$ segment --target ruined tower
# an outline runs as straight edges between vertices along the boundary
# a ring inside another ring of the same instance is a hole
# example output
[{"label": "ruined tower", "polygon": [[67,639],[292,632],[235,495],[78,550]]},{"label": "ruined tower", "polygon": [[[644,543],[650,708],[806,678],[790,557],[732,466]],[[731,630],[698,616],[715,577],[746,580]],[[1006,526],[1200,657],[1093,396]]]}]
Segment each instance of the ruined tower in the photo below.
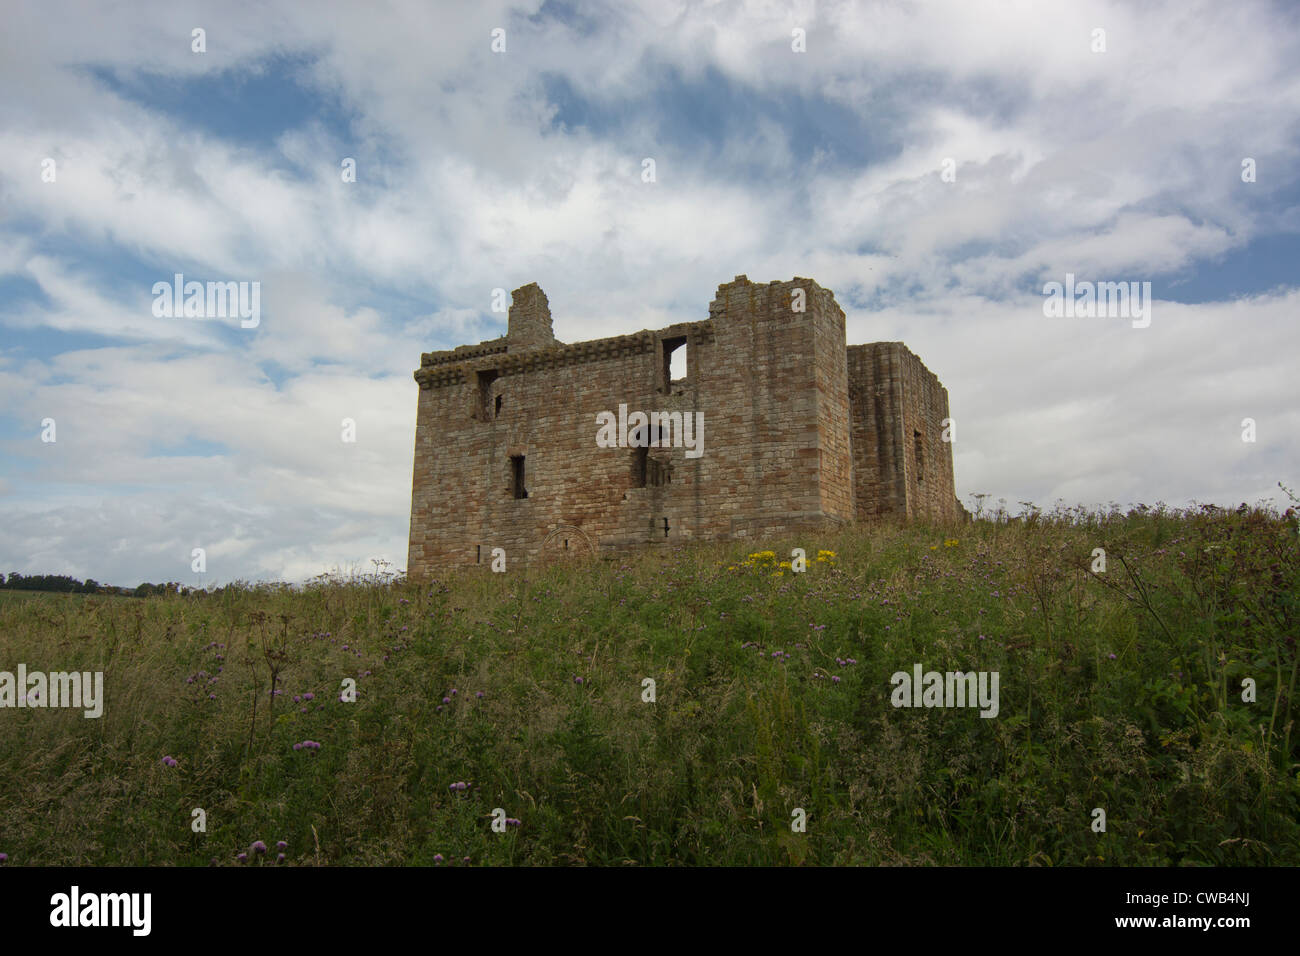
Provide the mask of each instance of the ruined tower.
[{"label": "ruined tower", "polygon": [[[504,548],[510,562],[709,539],[745,539],[891,516],[956,518],[961,509],[955,497],[950,443],[942,439],[949,399],[938,379],[900,342],[847,347],[844,314],[830,292],[808,278],[757,285],[742,276],[719,287],[706,320],[568,345],[555,340],[547,297],[535,283],[515,290],[504,338],[421,356],[408,572],[417,577],[439,566],[489,564],[493,548]],[[672,356],[686,349],[686,375],[672,379]]]}]

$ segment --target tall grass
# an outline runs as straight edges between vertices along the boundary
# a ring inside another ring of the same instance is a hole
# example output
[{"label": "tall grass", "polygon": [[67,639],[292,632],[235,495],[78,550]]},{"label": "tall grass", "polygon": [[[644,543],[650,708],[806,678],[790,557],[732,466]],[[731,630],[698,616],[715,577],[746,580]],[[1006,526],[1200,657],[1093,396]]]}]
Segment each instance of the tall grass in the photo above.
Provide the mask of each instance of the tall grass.
[{"label": "tall grass", "polygon": [[[1060,511],[956,526],[888,525],[765,543],[771,558],[734,546],[703,546],[502,574],[452,573],[436,581],[320,580],[305,588],[243,585],[204,595],[125,598],[0,594],[0,669],[104,671],[104,716],[86,720],[78,710],[0,709],[0,847],[10,864],[235,865],[256,839],[272,848],[245,864],[274,865],[275,841],[286,841],[285,864],[857,864],[1128,865],[1300,864],[1296,723],[1298,545],[1294,519],[1266,509]],[[917,662],[928,670],[999,671],[1000,715],[984,720],[975,709],[894,709],[889,677]],[[810,555],[805,574],[779,566],[796,546]],[[807,811],[807,833],[791,832],[794,808]],[[344,678],[357,681],[357,701],[340,702]],[[491,829],[496,807],[520,824]],[[1106,832],[1093,831],[1094,807],[1106,811]],[[1094,548],[1105,549],[1106,571],[1094,573]],[[194,809],[206,812],[206,832],[193,832]],[[1242,701],[1245,678],[1255,681],[1255,702]],[[643,701],[645,677],[655,680],[655,702]]]}]

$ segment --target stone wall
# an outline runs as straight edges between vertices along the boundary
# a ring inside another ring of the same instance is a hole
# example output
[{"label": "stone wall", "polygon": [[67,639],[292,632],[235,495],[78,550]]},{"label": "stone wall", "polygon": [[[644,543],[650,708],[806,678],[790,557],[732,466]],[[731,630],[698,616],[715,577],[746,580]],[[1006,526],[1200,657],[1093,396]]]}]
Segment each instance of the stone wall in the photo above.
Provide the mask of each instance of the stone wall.
[{"label": "stone wall", "polygon": [[852,430],[856,516],[860,521],[889,516],[908,518],[924,516],[947,520],[964,516],[956,497],[950,442],[944,442],[944,420],[950,417],[947,389],[901,341],[848,347],[848,368]]}]

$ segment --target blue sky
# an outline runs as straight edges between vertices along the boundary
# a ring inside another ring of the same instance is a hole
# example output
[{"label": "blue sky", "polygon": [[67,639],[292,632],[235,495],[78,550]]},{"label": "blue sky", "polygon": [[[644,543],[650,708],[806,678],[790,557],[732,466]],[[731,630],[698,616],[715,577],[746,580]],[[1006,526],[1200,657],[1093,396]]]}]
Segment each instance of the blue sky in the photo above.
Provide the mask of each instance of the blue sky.
[{"label": "blue sky", "polygon": [[[848,315],[849,341],[904,340],[946,384],[959,431],[954,453],[959,496],[1066,504],[1279,500],[1278,480],[1300,485],[1293,358],[1299,351],[1300,164],[1295,161],[1300,113],[1300,31],[1293,6],[1264,3],[693,3],[207,4],[180,0],[109,11],[55,2],[7,4],[0,43],[0,335],[0,571],[67,573],[121,584],[303,578],[380,559],[404,566],[419,353],[501,335],[504,317],[490,311],[492,291],[538,281],[549,295],[557,336],[569,342],[703,318],[717,285],[742,272],[757,282],[808,275],[832,290]],[[1084,280],[1151,282],[1152,323],[1044,317],[1042,287],[1069,272]],[[190,280],[261,283],[261,322],[154,317],[151,286],[178,273]],[[207,550],[208,573],[190,573],[191,548]],[[357,442],[340,441],[341,419],[357,421]],[[1243,418],[1256,420],[1257,442],[1241,441]],[[342,159],[356,160],[357,182],[342,182]],[[492,29],[505,29],[506,52],[490,50]],[[656,160],[656,182],[641,181],[643,158]],[[41,441],[44,419],[56,421],[57,442]],[[205,29],[206,51],[192,50],[193,28]]]}]

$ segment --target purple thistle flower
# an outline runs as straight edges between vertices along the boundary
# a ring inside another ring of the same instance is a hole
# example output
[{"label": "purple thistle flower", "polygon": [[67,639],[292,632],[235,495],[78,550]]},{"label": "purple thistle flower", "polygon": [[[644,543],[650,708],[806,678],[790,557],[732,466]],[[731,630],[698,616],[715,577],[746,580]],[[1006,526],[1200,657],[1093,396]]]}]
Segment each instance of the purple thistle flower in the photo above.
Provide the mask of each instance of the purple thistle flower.
[{"label": "purple thistle flower", "polygon": [[212,700],[216,700],[217,698],[214,692],[209,694],[209,699]]},{"label": "purple thistle flower", "polygon": [[288,845],[286,841],[281,840],[276,842],[276,848],[281,851],[287,849]]},{"label": "purple thistle flower", "polygon": [[435,863],[440,864],[444,862],[444,857],[440,854],[435,854],[433,858]]},{"label": "purple thistle flower", "polygon": [[243,863],[247,861],[248,857],[246,853],[241,853],[237,855],[237,862]]},{"label": "purple thistle flower", "polygon": [[302,695],[302,699],[306,701],[310,701],[314,699],[314,694],[310,692],[307,692]]},{"label": "purple thistle flower", "polygon": [[480,698],[480,699],[484,697],[484,693],[481,691],[477,691],[475,695],[477,697],[475,698]]},{"label": "purple thistle flower", "polygon": [[444,705],[448,705],[452,702],[451,701],[449,697],[445,697],[443,698],[442,699],[442,704]]},{"label": "purple thistle flower", "polygon": [[161,762],[166,766],[170,767],[174,767],[178,765],[178,761],[169,755],[163,757]]},{"label": "purple thistle flower", "polygon": [[583,683],[583,678],[580,676],[575,676],[574,681],[575,684],[582,685]]},{"label": "purple thistle flower", "polygon": [[5,853],[0,853],[0,863],[4,863],[8,861],[8,855]]},{"label": "purple thistle flower", "polygon": [[302,742],[292,744],[292,749],[297,751],[302,749]]},{"label": "purple thistle flower", "polygon": [[286,859],[285,853],[279,853],[277,856],[276,863],[279,864],[284,863]]},{"label": "purple thistle flower", "polygon": [[1113,659],[1112,660],[1116,659],[1117,655],[1113,652],[1108,655],[1109,659]]},{"label": "purple thistle flower", "polygon": [[456,688],[452,688],[449,692],[450,697],[451,696],[456,696],[458,692]]},{"label": "purple thistle flower", "polygon": [[257,854],[264,854],[267,850],[266,844],[260,840],[252,842],[250,849]]},{"label": "purple thistle flower", "polygon": [[832,683],[839,683],[841,679],[838,675],[834,675],[831,677]]}]

